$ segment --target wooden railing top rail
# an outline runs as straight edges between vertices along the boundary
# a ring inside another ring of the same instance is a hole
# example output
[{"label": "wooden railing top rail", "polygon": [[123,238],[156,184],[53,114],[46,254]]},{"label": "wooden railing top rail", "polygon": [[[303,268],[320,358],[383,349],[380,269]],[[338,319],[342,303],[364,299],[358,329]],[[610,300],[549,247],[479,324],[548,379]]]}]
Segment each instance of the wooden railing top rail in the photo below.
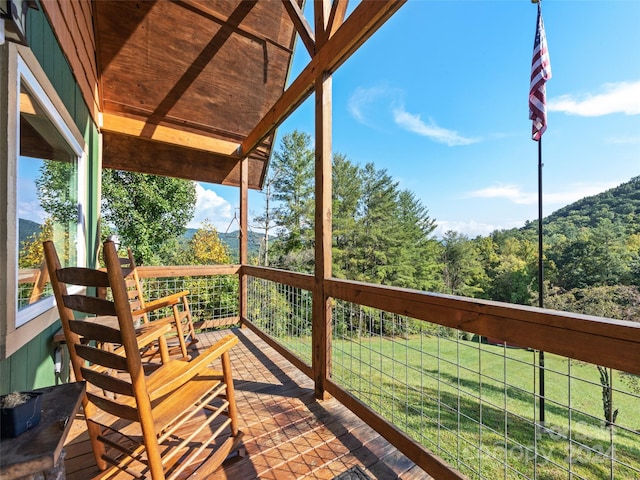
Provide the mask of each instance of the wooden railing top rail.
[{"label": "wooden railing top rail", "polygon": [[332,297],[394,313],[490,337],[495,337],[510,343],[558,354],[567,357],[640,375],[640,323],[605,318],[504,303],[367,284],[353,281],[332,279],[326,281],[326,293]]},{"label": "wooden railing top rail", "polygon": [[139,276],[143,278],[185,277],[194,276],[229,275],[239,274],[240,265],[188,265],[186,266],[141,266],[137,267]]},{"label": "wooden railing top rail", "polygon": [[34,268],[28,269],[19,269],[18,274],[18,284],[27,283],[34,283],[37,279],[42,269]]},{"label": "wooden railing top rail", "polygon": [[242,268],[242,274],[288,285],[305,290],[312,291],[314,287],[314,276],[309,274],[305,274],[266,267],[262,267],[243,265]]}]

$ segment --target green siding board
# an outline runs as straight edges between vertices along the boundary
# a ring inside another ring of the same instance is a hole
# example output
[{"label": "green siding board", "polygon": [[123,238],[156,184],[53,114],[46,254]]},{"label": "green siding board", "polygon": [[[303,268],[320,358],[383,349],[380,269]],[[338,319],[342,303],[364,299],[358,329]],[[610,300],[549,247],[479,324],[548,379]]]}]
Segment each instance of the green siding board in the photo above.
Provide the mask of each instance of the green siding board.
[{"label": "green siding board", "polygon": [[53,70],[54,59],[54,43],[50,40],[52,33],[46,24],[43,33],[43,37],[41,40],[43,43],[43,54],[42,58],[38,58],[39,62],[46,74],[49,79],[52,83],[55,89],[56,86],[54,82],[55,78]]},{"label": "green siding board", "polygon": [[32,389],[35,384],[35,379],[39,362],[39,359],[42,353],[41,350],[41,340],[46,334],[46,330],[28,343],[24,348],[26,351],[26,385],[25,389],[28,390]]},{"label": "green siding board", "polygon": [[0,394],[10,393],[11,389],[11,376],[10,359],[6,359],[8,360],[0,361]]},{"label": "green siding board", "polygon": [[43,33],[45,20],[44,15],[34,12],[32,9],[27,16],[27,30],[26,34],[30,48],[33,51],[37,58],[42,58],[44,51]]},{"label": "green siding board", "polygon": [[[83,135],[88,145],[90,145],[88,139],[92,129],[94,126],[93,122],[79,86],[74,81],[73,85],[75,102],[75,107],[72,113],[74,115],[74,119],[78,128]],[[94,155],[90,153],[91,157],[94,158]],[[97,152],[95,149],[93,152]]]},{"label": "green siding board", "polygon": [[28,364],[28,345],[22,348],[9,358],[11,370],[10,379],[10,391],[19,391],[27,389],[28,379],[28,374],[27,370]]},{"label": "green siding board", "polygon": [[38,337],[39,342],[38,349],[37,365],[35,365],[35,374],[32,388],[39,388],[55,384],[54,360],[53,354],[54,350],[53,341],[53,334],[55,333],[50,326],[44,333]]},{"label": "green siding board", "polygon": [[71,113],[75,120],[74,114],[76,110],[75,81],[70,69],[66,68],[64,64],[64,68],[60,67],[61,73],[61,89],[62,93],[61,97],[67,109]]},{"label": "green siding board", "polygon": [[0,395],[14,391],[24,391],[56,384],[56,376],[54,370],[54,350],[57,345],[53,346],[53,336],[60,327],[59,320],[8,358],[0,363],[0,372],[1,376],[0,387]]}]

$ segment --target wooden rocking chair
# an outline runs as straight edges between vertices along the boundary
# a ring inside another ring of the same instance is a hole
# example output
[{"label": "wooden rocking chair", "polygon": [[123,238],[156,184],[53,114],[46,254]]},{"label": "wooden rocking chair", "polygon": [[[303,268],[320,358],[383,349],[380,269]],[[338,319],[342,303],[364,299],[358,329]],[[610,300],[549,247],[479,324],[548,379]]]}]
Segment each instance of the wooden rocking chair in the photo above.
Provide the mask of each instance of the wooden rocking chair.
[{"label": "wooden rocking chair", "polygon": [[169,350],[171,354],[179,352],[183,357],[188,358],[188,349],[198,342],[194,327],[188,299],[189,291],[185,290],[151,301],[146,302],[142,284],[131,249],[129,247],[127,257],[119,257],[120,265],[125,268],[125,281],[128,293],[129,301],[136,324],[139,320],[145,324],[149,323],[149,312],[168,307],[172,308],[174,315],[153,321],[171,321],[174,325],[174,329],[168,337],[173,337],[178,340],[169,343]]},{"label": "wooden rocking chair", "polygon": [[[44,244],[47,262],[76,379],[87,381],[88,387],[83,406],[96,463],[101,470],[122,470],[137,478],[167,479],[188,478],[204,478],[219,466],[230,453],[237,449],[240,439],[229,355],[229,349],[239,341],[234,335],[228,335],[190,361],[182,359],[165,362],[149,375],[145,376],[124,277],[113,242],[105,242],[103,251],[107,271],[78,268],[61,268],[52,244]],[[73,311],[96,315],[116,315],[119,328],[75,319]],[[111,289],[113,301],[69,292],[74,285]],[[125,355],[96,348],[95,344],[103,342],[120,345]],[[172,327],[166,323],[161,323],[156,328],[158,337],[166,334]],[[222,370],[212,368],[211,363],[220,359]]]}]

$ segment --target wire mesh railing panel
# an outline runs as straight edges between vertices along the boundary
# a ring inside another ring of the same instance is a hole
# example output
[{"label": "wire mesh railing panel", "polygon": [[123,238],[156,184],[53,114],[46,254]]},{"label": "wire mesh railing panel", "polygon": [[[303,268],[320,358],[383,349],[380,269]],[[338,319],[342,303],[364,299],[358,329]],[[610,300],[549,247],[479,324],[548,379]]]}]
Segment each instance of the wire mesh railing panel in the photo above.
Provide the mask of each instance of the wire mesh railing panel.
[{"label": "wire mesh railing panel", "polygon": [[254,277],[248,277],[247,298],[247,318],[264,332],[292,352],[307,364],[311,366],[312,300],[312,292],[272,281]]},{"label": "wire mesh railing panel", "polygon": [[53,290],[48,282],[41,291],[35,292],[36,286],[36,282],[26,282],[18,284],[18,309],[21,309],[30,305],[44,298],[53,296]]},{"label": "wire mesh railing panel", "polygon": [[[547,479],[640,478],[640,377],[551,354],[545,353],[544,370],[540,365],[538,352],[460,331],[343,301],[335,301],[333,311],[332,380],[373,409],[391,423],[472,479]],[[544,422],[541,421],[540,382],[544,380]]]},{"label": "wire mesh railing panel", "polygon": [[[145,278],[141,280],[145,298],[148,301],[164,297],[168,295],[186,290],[189,291],[188,300],[194,323],[199,328],[208,328],[225,325],[232,321],[238,321],[239,314],[238,293],[238,277],[234,275],[210,275],[208,276],[194,276]],[[173,314],[169,308],[153,312],[151,319],[164,317]]]}]

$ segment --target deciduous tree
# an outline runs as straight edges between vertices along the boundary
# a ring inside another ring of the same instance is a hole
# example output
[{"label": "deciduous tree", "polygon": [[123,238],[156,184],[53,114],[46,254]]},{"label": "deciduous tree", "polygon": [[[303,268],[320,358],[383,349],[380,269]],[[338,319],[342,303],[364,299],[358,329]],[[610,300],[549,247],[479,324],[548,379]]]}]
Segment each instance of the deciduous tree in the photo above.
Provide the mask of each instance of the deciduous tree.
[{"label": "deciduous tree", "polygon": [[227,245],[221,242],[216,229],[208,220],[205,220],[200,228],[198,229],[189,242],[189,245],[193,263],[201,265],[224,264],[230,263],[231,261]]},{"label": "deciduous tree", "polygon": [[107,169],[103,169],[102,179],[102,207],[103,219],[116,230],[123,245],[131,248],[138,263],[153,263],[162,244],[183,234],[189,221],[193,216],[196,200],[195,182],[167,177]]}]

